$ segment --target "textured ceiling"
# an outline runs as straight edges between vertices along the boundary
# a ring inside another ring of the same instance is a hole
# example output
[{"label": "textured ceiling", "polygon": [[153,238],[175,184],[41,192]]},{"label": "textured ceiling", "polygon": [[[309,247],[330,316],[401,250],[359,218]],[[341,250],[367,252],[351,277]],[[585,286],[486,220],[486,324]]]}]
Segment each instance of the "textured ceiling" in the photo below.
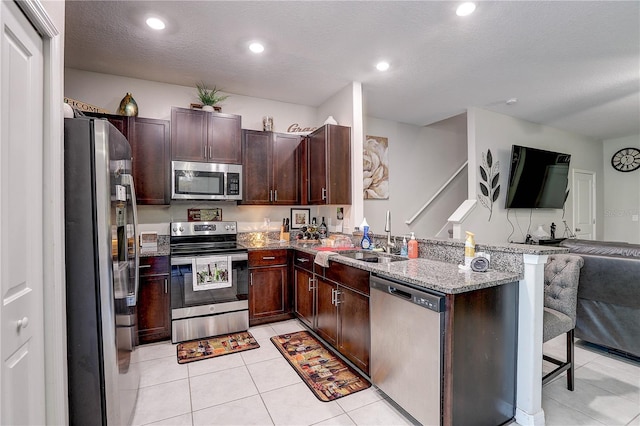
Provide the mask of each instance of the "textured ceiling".
[{"label": "textured ceiling", "polygon": [[[600,139],[640,134],[640,1],[481,1],[473,15],[463,18],[454,15],[457,2],[419,1],[230,1],[66,1],[65,63],[67,67],[189,86],[202,80],[227,92],[317,107],[352,81],[362,82],[365,98],[365,111],[368,115],[423,126],[460,113],[471,107],[478,107]],[[169,24],[161,34],[145,27],[143,20],[152,15],[163,17]],[[247,43],[256,38],[266,43],[266,52],[259,56],[248,53]],[[381,58],[391,62],[390,72],[378,73],[373,66]],[[515,96],[518,104],[507,106],[504,101]]]}]

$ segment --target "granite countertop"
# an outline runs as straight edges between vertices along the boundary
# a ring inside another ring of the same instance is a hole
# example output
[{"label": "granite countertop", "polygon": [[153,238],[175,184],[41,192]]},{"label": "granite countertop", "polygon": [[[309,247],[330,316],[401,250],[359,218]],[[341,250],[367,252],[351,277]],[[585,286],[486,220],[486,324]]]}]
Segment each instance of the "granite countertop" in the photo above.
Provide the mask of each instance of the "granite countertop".
[{"label": "granite countertop", "polygon": [[158,240],[157,251],[151,252],[140,252],[140,257],[166,256],[170,256],[170,237],[167,235],[158,235]]},{"label": "granite countertop", "polygon": [[[448,294],[462,293],[505,284],[517,281],[521,278],[517,273],[497,271],[491,269],[485,273],[460,270],[457,264],[422,258],[401,260],[388,263],[371,263],[361,261],[340,255],[340,251],[336,251],[337,255],[330,256],[329,261],[342,263],[384,276],[397,279],[406,282],[428,289]],[[242,244],[250,250],[264,250],[280,248],[300,250],[315,255],[320,244],[300,243],[294,242],[290,243],[273,241],[257,245],[246,243]]]}]

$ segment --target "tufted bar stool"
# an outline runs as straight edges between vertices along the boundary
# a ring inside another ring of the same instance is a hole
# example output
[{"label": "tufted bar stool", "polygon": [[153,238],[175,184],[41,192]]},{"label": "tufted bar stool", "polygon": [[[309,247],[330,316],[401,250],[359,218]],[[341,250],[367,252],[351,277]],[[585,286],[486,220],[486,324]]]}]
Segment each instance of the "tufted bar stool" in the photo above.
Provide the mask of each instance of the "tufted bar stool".
[{"label": "tufted bar stool", "polygon": [[546,342],[566,332],[566,361],[562,361],[543,354],[543,359],[558,366],[542,378],[542,385],[546,384],[567,370],[567,387],[569,391],[574,391],[574,330],[576,321],[577,298],[580,269],[585,263],[580,256],[567,254],[549,255],[544,274],[544,305],[543,328],[543,342]]}]

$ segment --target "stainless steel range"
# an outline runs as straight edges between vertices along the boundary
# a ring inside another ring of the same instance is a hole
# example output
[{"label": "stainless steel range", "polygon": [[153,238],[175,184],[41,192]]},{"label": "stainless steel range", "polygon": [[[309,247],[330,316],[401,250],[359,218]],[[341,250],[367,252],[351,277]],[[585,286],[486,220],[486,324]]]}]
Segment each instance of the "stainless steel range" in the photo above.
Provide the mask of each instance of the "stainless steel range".
[{"label": "stainless steel range", "polygon": [[249,325],[248,314],[248,258],[247,249],[237,245],[237,222],[218,221],[214,222],[175,222],[171,224],[170,248],[171,252],[171,303],[172,343],[247,330]]}]

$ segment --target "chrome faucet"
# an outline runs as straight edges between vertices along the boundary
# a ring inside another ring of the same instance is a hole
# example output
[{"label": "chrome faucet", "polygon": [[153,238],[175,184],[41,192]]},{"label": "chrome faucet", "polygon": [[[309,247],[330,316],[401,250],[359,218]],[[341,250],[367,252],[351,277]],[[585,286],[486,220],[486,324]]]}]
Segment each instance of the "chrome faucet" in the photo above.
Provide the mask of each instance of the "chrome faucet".
[{"label": "chrome faucet", "polygon": [[394,237],[394,242],[391,241],[391,218],[390,211],[387,211],[386,214],[385,229],[384,229],[387,234],[387,244],[385,250],[387,253],[391,254],[396,245],[395,243],[395,239]]}]

